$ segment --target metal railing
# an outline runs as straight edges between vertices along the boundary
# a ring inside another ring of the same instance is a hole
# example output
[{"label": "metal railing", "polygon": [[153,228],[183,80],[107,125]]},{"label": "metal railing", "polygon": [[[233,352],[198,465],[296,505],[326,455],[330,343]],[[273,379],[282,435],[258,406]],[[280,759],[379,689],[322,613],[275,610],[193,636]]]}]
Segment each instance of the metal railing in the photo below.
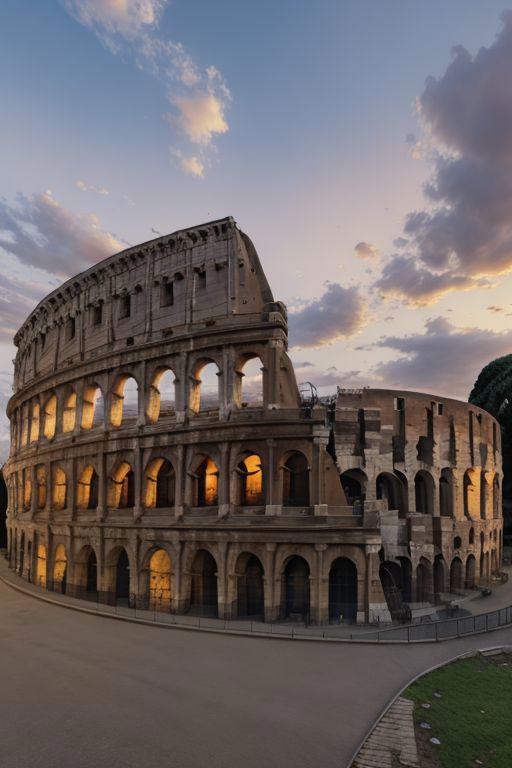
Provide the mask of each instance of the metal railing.
[{"label": "metal railing", "polygon": [[55,590],[49,585],[31,583],[10,571],[6,582],[39,593],[46,593],[55,602],[82,609],[87,609],[99,615],[115,616],[146,621],[158,625],[173,626],[177,628],[211,630],[281,637],[292,639],[308,639],[362,642],[437,642],[491,631],[512,625],[512,605],[480,614],[384,628],[351,631],[350,625],[333,624],[326,626],[307,625],[300,623],[266,622],[262,620],[240,619],[221,619],[206,615],[176,614],[158,610],[156,605],[149,609],[146,601],[139,607],[134,597],[130,598],[131,605],[111,605],[99,601],[96,596],[92,599],[73,597]]}]

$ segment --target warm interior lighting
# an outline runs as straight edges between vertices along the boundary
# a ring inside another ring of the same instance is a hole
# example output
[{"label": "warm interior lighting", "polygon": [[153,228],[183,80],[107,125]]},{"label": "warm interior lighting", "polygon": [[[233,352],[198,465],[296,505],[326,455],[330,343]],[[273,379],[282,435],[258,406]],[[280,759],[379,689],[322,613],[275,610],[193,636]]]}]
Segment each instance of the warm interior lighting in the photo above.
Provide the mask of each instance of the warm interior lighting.
[{"label": "warm interior lighting", "polygon": [[149,567],[149,601],[151,610],[169,611],[171,603],[171,561],[169,556],[166,551],[162,549],[158,549],[151,556]]},{"label": "warm interior lighting", "polygon": [[50,439],[54,437],[56,429],[57,399],[56,395],[52,394],[46,402],[44,408],[44,434],[45,438]]}]

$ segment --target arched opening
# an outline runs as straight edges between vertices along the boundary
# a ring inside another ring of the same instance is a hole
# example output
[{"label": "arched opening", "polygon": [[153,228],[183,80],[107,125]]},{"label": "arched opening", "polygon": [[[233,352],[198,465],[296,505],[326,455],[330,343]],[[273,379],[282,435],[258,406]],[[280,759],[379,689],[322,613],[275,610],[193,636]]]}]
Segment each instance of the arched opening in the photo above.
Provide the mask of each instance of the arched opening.
[{"label": "arched opening", "polygon": [[32,541],[29,540],[27,546],[27,560],[28,564],[27,571],[27,580],[31,583],[33,575],[32,572]]},{"label": "arched opening", "polygon": [[453,548],[456,550],[460,549],[462,546],[462,540],[460,536],[455,536],[453,540]]},{"label": "arched opening", "polygon": [[455,593],[463,589],[464,584],[463,579],[463,571],[462,562],[459,557],[455,557],[452,561],[450,569],[450,592]]},{"label": "arched opening", "polygon": [[64,433],[68,433],[73,432],[76,422],[76,417],[77,395],[75,391],[69,392],[64,401],[63,414],[63,420],[62,429]]},{"label": "arched opening", "polygon": [[264,573],[262,564],[258,557],[249,553],[243,553],[238,557],[236,569],[237,581],[237,613],[238,617],[251,618],[261,618],[264,614],[264,590],[263,581]]},{"label": "arched opening", "polygon": [[446,581],[445,577],[446,571],[445,563],[442,555],[436,555],[434,562],[434,570],[433,574],[434,582],[434,592],[436,596],[438,596],[446,592]]},{"label": "arched opening", "polygon": [[21,445],[22,447],[27,445],[29,437],[29,407],[26,403],[21,410]]},{"label": "arched opening", "polygon": [[168,368],[164,368],[157,371],[151,383],[150,388],[149,399],[147,411],[148,420],[153,423],[157,422],[161,418],[168,418],[175,415],[175,377],[173,371]]},{"label": "arched opening", "polygon": [[331,621],[356,621],[357,617],[357,569],[353,561],[345,557],[339,557],[332,563],[329,574],[329,617]]},{"label": "arched opening", "polygon": [[453,473],[451,469],[446,468],[442,470],[439,482],[439,492],[440,514],[442,516],[449,517],[453,517],[453,492],[454,488],[453,481]]},{"label": "arched opening", "polygon": [[175,503],[175,474],[173,466],[168,460],[162,457],[158,457],[149,462],[145,474],[146,479],[145,496],[145,508],[167,508],[174,507]]},{"label": "arched opening", "polygon": [[64,471],[61,467],[57,466],[53,468],[52,500],[52,508],[57,511],[65,509],[67,505],[67,479]]},{"label": "arched opening", "polygon": [[480,473],[480,503],[479,507],[480,515],[480,519],[486,520],[487,514],[487,509],[488,487],[486,472],[482,470]]},{"label": "arched opening", "polygon": [[36,489],[36,507],[38,511],[42,510],[46,507],[47,495],[47,486],[46,469],[45,465],[37,465],[35,470],[37,491]]},{"label": "arched opening", "polygon": [[283,506],[290,507],[294,507],[309,506],[310,501],[309,496],[309,466],[306,458],[302,453],[294,452],[287,459],[283,467]]},{"label": "arched opening", "polygon": [[104,424],[104,398],[100,387],[94,383],[85,387],[83,394],[82,417],[81,428],[85,430],[99,427]]},{"label": "arched opening", "polygon": [[33,401],[31,409],[31,416],[30,439],[30,443],[39,441],[40,425],[40,406],[39,402]]},{"label": "arched opening", "polygon": [[432,477],[428,472],[421,470],[415,475],[415,494],[416,512],[422,514],[429,515],[433,515],[434,482]]},{"label": "arched opening", "polygon": [[361,469],[351,469],[341,473],[341,483],[349,506],[354,506],[360,509],[363,508],[366,496],[367,478],[366,474]]},{"label": "arched opening", "polygon": [[84,510],[91,510],[96,509],[98,505],[99,483],[99,477],[92,465],[88,465],[82,472],[78,480],[77,487],[77,508]]},{"label": "arched opening", "polygon": [[404,517],[406,512],[404,500],[404,488],[398,477],[391,473],[385,472],[379,474],[376,479],[376,493],[377,499],[386,501],[388,505],[388,510],[398,510],[400,517]]},{"label": "arched opening", "polygon": [[19,565],[19,575],[23,577],[24,567],[25,544],[25,535],[24,531],[22,531],[20,539]]},{"label": "arched opening", "polygon": [[47,564],[46,547],[40,543],[37,548],[36,567],[36,584],[41,587],[46,588],[46,574]]},{"label": "arched opening", "polygon": [[402,591],[404,602],[409,603],[412,601],[412,563],[408,557],[399,556],[397,559],[400,561],[402,574]]},{"label": "arched opening", "polygon": [[191,589],[190,612],[201,615],[217,617],[218,613],[217,578],[217,566],[214,558],[207,550],[199,550],[196,554],[193,561],[191,571]]},{"label": "arched opening", "polygon": [[215,506],[218,502],[218,483],[219,471],[216,464],[211,458],[207,456],[203,460],[198,467],[195,474],[195,506],[202,507]]},{"label": "arched opening", "polygon": [[393,620],[402,618],[404,614],[404,602],[402,577],[403,575],[401,565],[396,562],[390,561],[384,561],[380,564],[379,575],[389,611]]},{"label": "arched opening", "polygon": [[120,427],[123,422],[133,421],[137,419],[138,415],[138,386],[136,381],[132,376],[124,375],[117,379],[112,391],[112,399],[110,411],[110,422],[113,427]]},{"label": "arched opening", "polygon": [[309,581],[310,571],[309,566],[306,560],[299,556],[292,556],[286,563],[283,573],[284,586],[283,615],[285,619],[299,620],[309,622],[310,602],[310,586]]},{"label": "arched opening", "polygon": [[263,365],[260,357],[247,357],[242,360],[236,370],[237,376],[236,388],[240,391],[235,391],[235,402],[240,407],[262,407],[263,403]]},{"label": "arched opening", "polygon": [[480,519],[480,500],[479,477],[479,473],[475,470],[471,468],[465,471],[463,482],[464,515],[469,519]]},{"label": "arched opening", "polygon": [[471,527],[469,533],[469,545],[474,545],[475,541],[475,532],[473,527]]},{"label": "arched opening", "polygon": [[466,563],[465,589],[475,589],[476,561],[474,555],[470,554],[467,558]]},{"label": "arched opening", "polygon": [[421,558],[416,570],[416,582],[417,602],[422,603],[430,602],[433,584],[432,581],[432,570],[431,563],[425,558]]},{"label": "arched opening", "polygon": [[192,375],[189,406],[190,411],[195,414],[218,410],[220,399],[219,395],[220,379],[220,372],[218,367],[215,362],[207,359],[198,362],[195,367]]},{"label": "arched opening", "polygon": [[45,438],[49,440],[55,436],[56,427],[57,405],[57,398],[55,394],[52,394],[46,401],[44,407],[44,422],[43,433]]},{"label": "arched opening", "polygon": [[56,548],[54,557],[53,580],[53,590],[65,594],[66,590],[67,572],[67,557],[65,548],[63,544],[58,544]]},{"label": "arched opening", "polygon": [[130,568],[128,556],[125,549],[121,548],[116,562],[115,583],[115,605],[121,605],[128,606],[130,601]]},{"label": "arched opening", "polygon": [[163,549],[157,549],[152,553],[149,563],[149,609],[164,612],[169,612],[171,608],[171,560],[167,552]]},{"label": "arched opening", "polygon": [[500,489],[499,479],[496,474],[493,479],[493,518],[496,519],[502,516],[501,508]]},{"label": "arched opening", "polygon": [[23,469],[23,506],[24,510],[29,510],[31,506],[32,493],[31,472],[30,468],[26,467],[28,468]]},{"label": "arched opening", "polygon": [[135,503],[134,482],[134,474],[129,462],[122,462],[113,472],[109,480],[108,507],[116,509],[133,508]]},{"label": "arched opening", "polygon": [[98,595],[97,582],[97,561],[95,552],[91,549],[86,562],[86,598],[97,600]]},{"label": "arched opening", "polygon": [[263,475],[260,457],[256,454],[250,454],[243,459],[238,465],[237,469],[239,477],[239,498],[241,506],[255,506],[264,504],[263,483]]}]

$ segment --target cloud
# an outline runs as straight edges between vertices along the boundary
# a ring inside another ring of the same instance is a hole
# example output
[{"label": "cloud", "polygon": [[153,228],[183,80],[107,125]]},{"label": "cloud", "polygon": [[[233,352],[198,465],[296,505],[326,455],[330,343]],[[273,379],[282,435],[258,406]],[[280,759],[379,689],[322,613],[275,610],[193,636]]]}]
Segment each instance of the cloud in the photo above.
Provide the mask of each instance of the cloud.
[{"label": "cloud", "polygon": [[159,33],[159,25],[169,0],[60,0],[64,7],[78,22],[91,29],[111,52],[131,59],[140,70],[148,73],[162,84],[171,112],[166,118],[169,123],[178,128],[182,136],[198,148],[193,156],[178,147],[174,147],[174,153],[181,152],[184,156],[178,165],[185,173],[201,178],[204,174],[206,164],[205,160],[215,138],[229,131],[226,112],[232,97],[219,70],[212,66],[201,68],[194,60],[181,43],[166,39]]},{"label": "cloud", "polygon": [[83,179],[79,179],[75,181],[75,186],[80,190],[85,192],[90,191],[94,192],[101,196],[108,196],[110,193],[108,189],[102,186],[100,187],[86,183]]},{"label": "cloud", "polygon": [[509,353],[512,347],[512,330],[501,333],[478,328],[458,328],[441,316],[425,322],[425,333],[408,335],[403,337],[391,336],[381,339],[375,346],[393,350],[402,356],[387,362],[380,362],[373,370],[374,375],[382,380],[385,386],[427,391],[457,398],[466,399],[481,369],[492,359]]},{"label": "cloud", "polygon": [[228,126],[223,115],[224,105],[217,97],[209,93],[198,93],[188,97],[173,97],[173,103],[178,107],[180,114],[176,121],[187,136],[194,144],[208,145],[215,134],[221,134],[227,132]]},{"label": "cloud", "polygon": [[306,304],[300,309],[289,314],[290,337],[292,346],[303,347],[319,347],[333,342],[343,337],[351,336],[361,329],[365,323],[365,304],[356,287],[345,288],[337,283],[328,283],[325,291],[321,297]]},{"label": "cloud", "polygon": [[[392,255],[376,285],[384,294],[394,296],[412,304],[430,303],[448,292],[471,289],[482,285],[481,279],[494,277],[512,271],[512,87],[512,12],[508,11],[502,15],[502,29],[491,46],[482,48],[473,56],[461,46],[454,48],[451,62],[441,77],[428,79],[417,104],[423,128],[435,150],[431,155],[432,173],[425,186],[425,209],[408,213],[404,228],[408,250],[405,256]],[[419,286],[411,278],[416,274],[420,278]]]},{"label": "cloud", "polygon": [[200,179],[204,179],[205,166],[202,160],[195,155],[187,155],[179,150],[171,150],[171,156],[185,174]]},{"label": "cloud", "polygon": [[41,269],[61,277],[66,277],[83,270],[100,260],[122,249],[120,242],[111,234],[100,229],[97,217],[91,221],[76,215],[60,204],[49,191],[29,197],[20,194],[16,197],[15,204],[11,204],[4,199],[0,199],[0,253],[3,251],[16,257],[22,264]]},{"label": "cloud", "polygon": [[355,254],[359,257],[365,259],[374,259],[378,258],[379,252],[376,246],[363,241],[356,244],[354,248]]}]

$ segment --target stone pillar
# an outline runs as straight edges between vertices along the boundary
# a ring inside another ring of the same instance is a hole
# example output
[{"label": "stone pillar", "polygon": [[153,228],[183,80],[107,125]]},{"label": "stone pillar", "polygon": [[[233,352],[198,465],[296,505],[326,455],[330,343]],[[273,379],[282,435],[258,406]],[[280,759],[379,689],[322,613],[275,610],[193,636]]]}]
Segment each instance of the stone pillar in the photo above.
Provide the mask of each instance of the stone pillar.
[{"label": "stone pillar", "polygon": [[176,473],[175,482],[175,516],[179,518],[183,517],[184,509],[185,474],[185,451],[184,446],[181,444],[177,446],[177,465],[175,468]]},{"label": "stone pillar", "polygon": [[77,481],[76,458],[71,458],[71,472],[68,480],[67,495],[67,505],[70,511],[71,520],[76,520],[77,512],[76,500],[77,490]]},{"label": "stone pillar", "polygon": [[98,498],[97,517],[97,521],[101,522],[105,519],[108,512],[107,505],[107,482],[108,482],[106,466],[106,458],[105,453],[102,451],[99,455],[99,487]]},{"label": "stone pillar", "polygon": [[276,442],[273,438],[266,441],[268,448],[268,475],[266,479],[266,501],[265,514],[273,516],[277,515],[281,515],[282,509],[282,504],[275,503],[279,500],[276,494],[276,486],[279,475],[276,466],[275,452]]},{"label": "stone pillar", "polygon": [[264,398],[268,409],[273,409],[280,408],[280,391],[279,387],[280,379],[280,361],[283,344],[280,340],[274,339],[270,339],[267,345],[268,353],[268,360],[267,381],[268,391],[264,393]]},{"label": "stone pillar", "polygon": [[36,475],[36,467],[33,463],[33,465],[26,469],[25,472],[28,471],[30,479],[30,488],[31,492],[30,503],[30,518],[33,519],[36,513],[37,509],[37,501],[38,489]]},{"label": "stone pillar", "polygon": [[229,495],[229,486],[230,456],[229,443],[225,442],[219,444],[221,456],[221,464],[219,468],[218,499],[218,514],[219,518],[227,516],[231,510],[231,505]]},{"label": "stone pillar", "polygon": [[144,471],[143,464],[143,449],[139,443],[134,453],[134,465],[133,469],[134,475],[134,502],[133,515],[135,522],[142,516],[144,509],[144,501],[143,497],[144,491],[143,475]]},{"label": "stone pillar", "polygon": [[146,364],[144,360],[141,360],[139,367],[138,398],[138,409],[137,426],[141,427],[146,424],[146,411],[147,401],[146,378]]},{"label": "stone pillar", "polygon": [[310,502],[313,506],[315,516],[326,516],[328,513],[328,508],[325,497],[325,454],[328,441],[328,430],[322,426],[315,426],[313,429],[313,462],[312,471],[310,475],[310,493],[311,495]]},{"label": "stone pillar", "polygon": [[276,580],[275,573],[275,557],[278,546],[274,543],[268,543],[265,545],[266,555],[264,585],[264,617],[266,622],[271,622],[275,620],[279,617],[280,607],[280,594],[279,585]]},{"label": "stone pillar", "polygon": [[228,543],[224,541],[218,543],[217,572],[217,584],[218,606],[218,615],[220,619],[225,619],[230,618],[230,606],[228,605],[227,582],[227,568],[226,564]]},{"label": "stone pillar", "polygon": [[329,579],[324,577],[324,553],[327,549],[328,544],[322,543],[315,544],[316,558],[316,612],[315,620],[317,624],[327,624],[329,619],[329,606],[328,583]]}]

